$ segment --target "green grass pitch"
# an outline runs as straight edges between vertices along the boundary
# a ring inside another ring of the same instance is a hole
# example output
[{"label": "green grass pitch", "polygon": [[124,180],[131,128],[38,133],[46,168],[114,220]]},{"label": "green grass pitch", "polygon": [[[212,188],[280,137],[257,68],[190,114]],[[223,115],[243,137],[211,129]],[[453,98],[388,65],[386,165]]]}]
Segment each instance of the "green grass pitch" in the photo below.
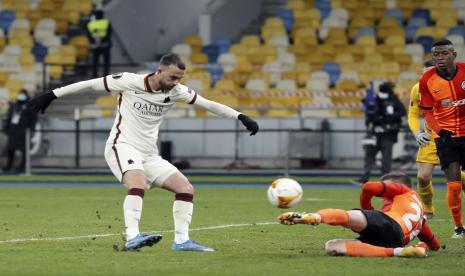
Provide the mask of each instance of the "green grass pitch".
[{"label": "green grass pitch", "polygon": [[[465,241],[451,239],[452,223],[445,202],[445,189],[436,190],[435,198],[437,218],[430,221],[430,226],[447,249],[439,252],[432,252],[424,259],[328,257],[322,252],[325,241],[336,238],[354,238],[356,234],[343,228],[324,225],[316,226],[283,226],[275,223],[276,216],[285,211],[271,206],[266,200],[266,187],[200,187],[196,188],[193,222],[191,226],[191,238],[216,249],[215,253],[181,252],[172,252],[170,248],[173,237],[172,206],[173,194],[159,189],[149,191],[145,196],[141,228],[143,232],[160,233],[164,236],[163,240],[153,247],[145,248],[140,252],[123,252],[119,250],[123,244],[122,201],[125,195],[125,189],[121,187],[0,187],[0,275],[401,275],[463,275],[465,270]],[[305,188],[302,201],[293,210],[315,210],[328,207],[349,209],[358,206],[358,188]]]}]

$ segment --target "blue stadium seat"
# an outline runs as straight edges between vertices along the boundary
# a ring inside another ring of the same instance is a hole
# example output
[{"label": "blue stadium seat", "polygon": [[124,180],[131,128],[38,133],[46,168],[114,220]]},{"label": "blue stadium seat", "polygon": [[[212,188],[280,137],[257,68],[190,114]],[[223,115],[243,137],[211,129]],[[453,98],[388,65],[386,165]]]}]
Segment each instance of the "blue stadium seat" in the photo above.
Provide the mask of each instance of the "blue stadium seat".
[{"label": "blue stadium seat", "polygon": [[324,19],[329,16],[329,14],[331,10],[331,1],[329,0],[317,0],[314,4],[314,8],[320,9],[321,19]]},{"label": "blue stadium seat", "polygon": [[414,40],[416,32],[419,27],[412,26],[408,26],[405,28],[405,32],[406,40],[409,42]]},{"label": "blue stadium seat", "polygon": [[456,26],[449,28],[447,35],[460,35],[464,37],[465,39],[465,28],[462,26]]},{"label": "blue stadium seat", "polygon": [[428,9],[420,9],[422,8],[413,10],[411,18],[424,18],[426,21],[428,25],[432,22],[431,17],[430,10]]},{"label": "blue stadium seat", "polygon": [[322,66],[322,70],[327,72],[329,74],[330,78],[330,84],[331,86],[335,86],[338,80],[341,73],[340,65],[339,63],[329,62],[328,63],[324,63]]},{"label": "blue stadium seat", "polygon": [[420,44],[423,46],[424,52],[425,53],[429,53],[431,52],[431,48],[434,41],[433,37],[429,36],[421,36],[417,38],[415,42]]},{"label": "blue stadium seat", "polygon": [[48,51],[47,47],[39,43],[36,43],[31,50],[31,53],[34,55],[36,62],[43,62],[48,52]]},{"label": "blue stadium seat", "polygon": [[384,17],[393,18],[397,19],[397,20],[400,26],[401,25],[403,24],[403,17],[404,19],[403,11],[399,9],[393,8],[389,9],[386,9],[384,15]]},{"label": "blue stadium seat", "polygon": [[14,11],[6,10],[0,12],[0,28],[2,28],[6,34],[8,31],[10,26],[15,19],[16,15]]},{"label": "blue stadium seat", "polygon": [[223,68],[217,63],[213,64],[209,64],[207,67],[207,71],[211,74],[212,80],[212,87],[215,85],[218,80],[220,80],[223,74]]},{"label": "blue stadium seat", "polygon": [[418,28],[420,27],[427,26],[428,24],[428,20],[422,17],[413,17],[408,21],[407,26],[408,27],[414,27]]},{"label": "blue stadium seat", "polygon": [[288,9],[281,9],[283,10],[279,10],[276,14],[276,16],[282,19],[284,23],[284,26],[287,31],[289,31],[291,30],[294,23],[294,20],[293,11]]},{"label": "blue stadium seat", "polygon": [[219,54],[224,53],[225,53],[229,52],[229,48],[230,48],[232,43],[230,38],[226,37],[219,37],[214,40],[213,44],[218,46],[219,50]]},{"label": "blue stadium seat", "polygon": [[375,31],[373,27],[360,27],[357,31],[356,37],[355,38],[355,42],[358,38],[358,37],[367,35],[368,36],[376,36],[376,35]]},{"label": "blue stadium seat", "polygon": [[217,59],[219,55],[219,49],[218,45],[214,45],[210,44],[210,45],[203,46],[202,51],[204,53],[208,56],[208,59],[209,63],[216,63]]}]

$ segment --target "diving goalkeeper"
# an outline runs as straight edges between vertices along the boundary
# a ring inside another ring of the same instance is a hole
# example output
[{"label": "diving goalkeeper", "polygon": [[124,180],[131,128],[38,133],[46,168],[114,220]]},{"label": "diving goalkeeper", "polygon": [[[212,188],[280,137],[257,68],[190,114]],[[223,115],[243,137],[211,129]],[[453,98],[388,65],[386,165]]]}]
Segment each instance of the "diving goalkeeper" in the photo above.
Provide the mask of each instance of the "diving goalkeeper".
[{"label": "diving goalkeeper", "polygon": [[[380,182],[367,182],[363,185],[360,197],[361,209],[346,210],[336,209],[323,209],[313,213],[285,212],[278,217],[279,222],[286,225],[303,224],[317,225],[321,223],[346,227],[359,234],[358,239],[336,239],[326,242],[325,250],[328,255],[339,256],[370,257],[426,257],[426,250],[440,250],[440,243],[427,225],[421,202],[417,194],[411,187],[411,180],[406,174],[393,172],[381,177]],[[374,196],[380,197],[384,200],[381,211],[374,210],[371,201]],[[422,242],[416,246],[406,246],[417,236]]]}]

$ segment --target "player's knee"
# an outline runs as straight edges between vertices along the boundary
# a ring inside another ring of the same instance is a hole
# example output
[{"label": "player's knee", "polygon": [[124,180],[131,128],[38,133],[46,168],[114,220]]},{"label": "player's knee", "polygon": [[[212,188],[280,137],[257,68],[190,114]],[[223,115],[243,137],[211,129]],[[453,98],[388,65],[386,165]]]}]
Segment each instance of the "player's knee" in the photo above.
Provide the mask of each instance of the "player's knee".
[{"label": "player's knee", "polygon": [[428,185],[431,180],[431,175],[428,173],[423,172],[419,171],[417,175],[418,179],[420,183],[420,185],[423,183],[421,182],[426,183],[427,181]]},{"label": "player's knee", "polygon": [[325,243],[325,253],[331,256],[337,256],[344,255],[345,253],[344,243],[342,241],[338,240],[330,240]]}]

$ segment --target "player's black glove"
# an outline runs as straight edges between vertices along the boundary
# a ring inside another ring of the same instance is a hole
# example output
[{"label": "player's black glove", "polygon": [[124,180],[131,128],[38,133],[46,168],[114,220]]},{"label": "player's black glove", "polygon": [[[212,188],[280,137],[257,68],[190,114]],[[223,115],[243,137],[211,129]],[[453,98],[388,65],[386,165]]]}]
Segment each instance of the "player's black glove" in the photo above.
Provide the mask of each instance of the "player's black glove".
[{"label": "player's black glove", "polygon": [[46,109],[50,104],[53,100],[57,99],[56,95],[52,92],[46,92],[48,93],[44,93],[37,95],[27,103],[28,107],[32,109],[36,112],[37,112],[41,111],[42,115],[44,113]]},{"label": "player's black glove", "polygon": [[443,143],[453,143],[452,137],[454,133],[450,131],[444,129],[440,129],[439,133],[438,134]]},{"label": "player's black glove", "polygon": [[246,115],[244,114],[239,114],[238,118],[246,128],[249,132],[250,130],[250,136],[254,135],[258,132],[259,128],[259,127],[256,121],[255,121]]}]

